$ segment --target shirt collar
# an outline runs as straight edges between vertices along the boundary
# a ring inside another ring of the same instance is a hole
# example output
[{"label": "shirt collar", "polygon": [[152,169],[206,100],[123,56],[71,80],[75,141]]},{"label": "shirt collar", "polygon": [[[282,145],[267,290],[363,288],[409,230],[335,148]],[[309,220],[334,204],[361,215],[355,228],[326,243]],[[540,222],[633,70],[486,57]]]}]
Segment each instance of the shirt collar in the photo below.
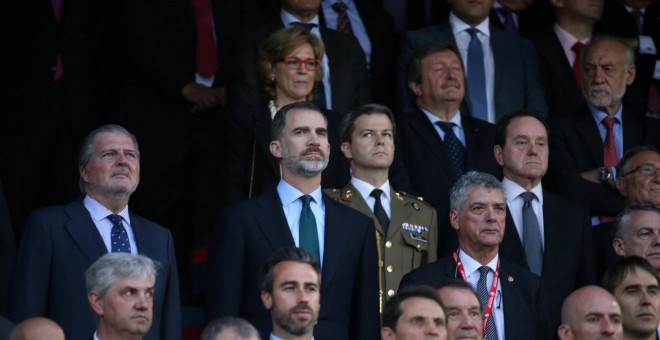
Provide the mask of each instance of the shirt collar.
[{"label": "shirt collar", "polygon": [[[451,11],[449,18],[449,22],[451,27],[454,34],[462,32],[472,27],[460,19]],[[490,37],[489,17],[486,17],[482,22],[475,27],[483,34]]]},{"label": "shirt collar", "polygon": [[[554,28],[553,26],[554,31],[558,38],[562,46],[563,50],[570,50],[573,46],[578,40],[568,32],[555,23]],[[585,46],[591,41],[591,36],[581,41]]]},{"label": "shirt collar", "polygon": [[[303,193],[288,183],[283,179],[281,179],[277,187],[277,191],[280,198],[283,206],[287,206],[293,203],[301,197],[305,193]],[[322,191],[320,186],[313,191],[309,194],[318,205],[323,208],[324,205],[322,197]]]},{"label": "shirt collar", "polygon": [[[83,202],[84,205],[89,212],[91,216],[95,223],[105,218],[109,215],[114,213],[108,209],[89,195],[85,195]],[[129,225],[131,224],[130,219],[130,215],[128,211],[128,206],[125,206],[117,215],[121,216]]]},{"label": "shirt collar", "polygon": [[[593,117],[599,125],[604,118],[605,118],[609,116],[608,114],[603,111],[602,111],[597,108],[592,104],[589,102],[587,102],[588,107],[591,112]],[[622,122],[622,104],[620,104],[616,113],[612,116],[617,119],[619,123]]]},{"label": "shirt collar", "polygon": [[[422,108],[420,108],[422,111],[427,117],[431,123],[433,125],[434,125],[439,121],[444,121],[437,116]],[[455,124],[462,129],[462,121],[460,111],[459,111],[448,121]]]},{"label": "shirt collar", "polygon": [[[470,276],[482,266],[479,262],[472,258],[466,253],[459,248],[459,257],[463,265],[466,277]],[[499,260],[499,254],[495,254],[497,255],[486,265],[494,272],[497,270],[497,264]]]},{"label": "shirt collar", "polygon": [[[280,16],[285,27],[287,27],[293,22],[300,22],[300,20],[291,13],[287,11],[284,9],[282,9],[280,15]],[[318,29],[319,21],[319,20],[318,15],[317,15],[309,21],[305,23],[316,24]]]},{"label": "shirt collar", "polygon": [[[355,177],[351,177],[351,183],[362,196],[366,200],[370,195],[373,190],[376,189],[374,186],[366,182]],[[388,200],[390,199],[390,190],[389,179],[385,183],[378,188],[383,191],[383,193]]]},{"label": "shirt collar", "polygon": [[[507,203],[511,203],[514,199],[518,198],[521,193],[526,192],[526,190],[516,183],[512,181],[505,177],[502,181],[502,183],[506,197]],[[534,193],[542,206],[543,203],[543,197],[542,186],[540,182],[529,192]]]}]

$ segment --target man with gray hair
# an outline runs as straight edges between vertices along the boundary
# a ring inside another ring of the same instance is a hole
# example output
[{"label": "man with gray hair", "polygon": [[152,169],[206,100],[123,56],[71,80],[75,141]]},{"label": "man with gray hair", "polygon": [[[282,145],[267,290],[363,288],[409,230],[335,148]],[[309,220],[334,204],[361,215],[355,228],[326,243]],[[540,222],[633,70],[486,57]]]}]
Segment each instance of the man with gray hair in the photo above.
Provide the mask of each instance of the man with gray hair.
[{"label": "man with gray hair", "polygon": [[46,316],[61,325],[68,339],[89,339],[93,334],[96,326],[92,313],[85,313],[89,308],[84,280],[85,272],[93,262],[106,253],[122,252],[147,256],[161,263],[155,283],[155,294],[153,298],[153,324],[144,339],[180,339],[180,307],[177,269],[172,236],[168,230],[128,211],[128,200],[137,187],[140,177],[140,154],[135,136],[119,125],[104,125],[91,132],[84,141],[79,156],[80,184],[84,197],[66,205],[50,207],[34,211],[28,218],[14,264],[8,301],[8,315],[15,323],[36,316]]},{"label": "man with gray hair", "polygon": [[627,208],[617,216],[613,224],[615,232],[613,243],[614,249],[617,255],[622,256],[629,256],[634,255],[642,257],[649,261],[656,270],[660,270],[660,208],[650,204],[636,204]]},{"label": "man with gray hair", "polygon": [[233,317],[223,317],[210,322],[203,330],[200,340],[259,340],[259,335],[257,329],[244,319]]},{"label": "man with gray hair", "polygon": [[547,303],[540,278],[522,267],[499,256],[499,246],[504,235],[506,215],[506,198],[501,183],[492,175],[471,171],[460,177],[452,189],[450,195],[450,221],[453,228],[457,231],[459,247],[450,255],[416,269],[404,276],[399,289],[412,285],[424,285],[438,286],[451,279],[462,279],[470,283],[475,289],[481,301],[484,334],[487,339],[550,339],[552,335],[550,330]]},{"label": "man with gray hair", "polygon": [[118,253],[108,253],[97,260],[87,271],[85,277],[88,299],[97,321],[97,329],[94,335],[94,340],[142,339],[152,324],[154,287],[157,272],[156,265],[152,260],[145,256],[120,252]]}]

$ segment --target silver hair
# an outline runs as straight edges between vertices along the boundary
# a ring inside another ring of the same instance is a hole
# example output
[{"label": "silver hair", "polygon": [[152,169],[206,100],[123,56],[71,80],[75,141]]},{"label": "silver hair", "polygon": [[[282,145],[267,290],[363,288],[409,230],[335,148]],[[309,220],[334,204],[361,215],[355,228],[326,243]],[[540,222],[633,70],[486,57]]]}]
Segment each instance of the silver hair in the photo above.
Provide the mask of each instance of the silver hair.
[{"label": "silver hair", "polygon": [[580,64],[582,68],[584,64],[584,57],[589,49],[597,42],[607,40],[619,42],[623,46],[625,51],[626,65],[628,67],[634,64],[635,60],[635,52],[633,48],[631,48],[630,44],[624,40],[620,38],[614,36],[608,35],[598,35],[592,39],[586,47],[582,49],[580,56]]},{"label": "silver hair", "polygon": [[640,204],[635,204],[625,208],[622,212],[618,214],[613,222],[614,237],[619,238],[625,240],[626,231],[629,226],[631,222],[631,214],[638,211],[645,211],[654,212],[660,215],[660,208],[659,208],[652,204],[646,203],[642,203]]},{"label": "silver hair", "polygon": [[90,160],[95,150],[95,141],[98,136],[105,133],[111,134],[124,135],[130,137],[134,145],[139,161],[140,155],[137,139],[135,136],[122,126],[115,124],[108,124],[99,127],[90,132],[84,139],[79,152],[78,161],[78,169],[80,174],[79,181],[79,186],[81,193],[85,194],[84,188],[84,184],[81,171],[83,168],[87,169]]},{"label": "silver hair", "polygon": [[460,214],[467,199],[468,192],[474,187],[481,187],[491,189],[495,189],[501,192],[506,201],[506,197],[501,182],[491,174],[474,171],[470,171],[461,176],[451,189],[450,194],[450,208],[455,210]]},{"label": "silver hair", "polygon": [[116,253],[108,253],[104,255],[92,264],[86,272],[85,277],[86,288],[88,292],[93,291],[104,297],[108,290],[117,279],[122,278],[138,278],[136,279],[148,278],[151,282],[155,283],[158,263],[145,256],[139,255],[135,255],[128,253],[118,252]]},{"label": "silver hair", "polygon": [[221,333],[225,330],[233,330],[237,336],[243,339],[259,339],[259,334],[255,327],[245,320],[241,318],[233,317],[223,317],[210,322],[203,331],[200,340],[215,340],[217,335]]}]

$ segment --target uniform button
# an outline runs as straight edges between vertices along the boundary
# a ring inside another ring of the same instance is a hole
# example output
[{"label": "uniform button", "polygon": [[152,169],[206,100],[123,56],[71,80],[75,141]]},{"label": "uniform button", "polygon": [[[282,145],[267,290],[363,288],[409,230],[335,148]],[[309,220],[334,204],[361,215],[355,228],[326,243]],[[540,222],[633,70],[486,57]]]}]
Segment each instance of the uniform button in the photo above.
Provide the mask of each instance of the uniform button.
[{"label": "uniform button", "polygon": [[416,245],[417,249],[420,249],[422,247],[420,246],[422,245],[418,244]]},{"label": "uniform button", "polygon": [[390,289],[391,290],[388,290],[387,294],[389,297],[393,297],[395,294],[394,290]]},{"label": "uniform button", "polygon": [[387,241],[385,244],[386,248],[391,248],[392,246],[392,245],[391,241]]},{"label": "uniform button", "polygon": [[393,270],[393,269],[392,265],[388,265],[386,269],[388,271],[386,272],[390,272],[390,274]]}]

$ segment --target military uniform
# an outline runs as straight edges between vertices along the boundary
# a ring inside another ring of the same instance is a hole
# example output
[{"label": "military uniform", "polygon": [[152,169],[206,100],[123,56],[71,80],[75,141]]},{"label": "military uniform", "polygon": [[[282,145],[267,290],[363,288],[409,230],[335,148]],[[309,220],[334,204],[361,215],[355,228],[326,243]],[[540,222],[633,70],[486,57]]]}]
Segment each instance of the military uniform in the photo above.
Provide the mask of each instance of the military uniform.
[{"label": "military uniform", "polygon": [[391,212],[390,223],[387,229],[387,235],[384,235],[383,230],[373,212],[359,192],[350,182],[342,189],[326,189],[325,192],[339,202],[355,209],[372,218],[376,227],[376,236],[378,243],[381,303],[383,294],[389,298],[396,294],[400,281],[405,274],[422,265],[435,261],[437,257],[438,231],[436,211],[431,205],[414,196],[390,190]]}]

